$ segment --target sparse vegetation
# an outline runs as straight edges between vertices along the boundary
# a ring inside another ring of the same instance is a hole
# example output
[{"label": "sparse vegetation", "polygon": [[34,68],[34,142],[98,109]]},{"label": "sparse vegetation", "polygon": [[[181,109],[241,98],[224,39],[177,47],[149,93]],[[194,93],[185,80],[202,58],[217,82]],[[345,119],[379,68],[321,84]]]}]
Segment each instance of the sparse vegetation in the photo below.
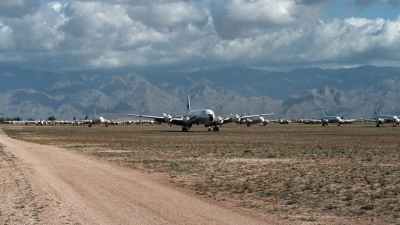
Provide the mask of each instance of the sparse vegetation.
[{"label": "sparse vegetation", "polygon": [[3,146],[0,145],[0,168],[2,168],[1,172],[2,176],[0,188],[0,193],[2,193],[0,200],[0,206],[5,206],[0,208],[0,224],[34,224],[39,223],[40,220],[39,215],[42,210],[43,206],[38,206],[33,191],[29,182],[25,177],[25,176],[15,165],[16,158],[11,154],[4,150]]},{"label": "sparse vegetation", "polygon": [[168,128],[164,126],[128,126],[94,127],[50,126],[37,128],[21,126],[8,126],[3,128],[9,135],[18,139],[53,145],[103,158],[115,163],[147,172],[162,173],[175,184],[194,190],[197,194],[218,200],[233,202],[238,206],[279,215],[283,218],[318,222],[319,217],[326,216],[367,221],[378,220],[388,223],[399,223],[400,211],[399,195],[400,191],[400,129],[387,126],[379,128],[369,124],[322,127],[318,125],[290,124],[292,125],[271,125],[267,127],[249,127],[224,126],[221,132],[206,132],[203,127],[196,127],[190,132],[181,132],[178,127]]}]

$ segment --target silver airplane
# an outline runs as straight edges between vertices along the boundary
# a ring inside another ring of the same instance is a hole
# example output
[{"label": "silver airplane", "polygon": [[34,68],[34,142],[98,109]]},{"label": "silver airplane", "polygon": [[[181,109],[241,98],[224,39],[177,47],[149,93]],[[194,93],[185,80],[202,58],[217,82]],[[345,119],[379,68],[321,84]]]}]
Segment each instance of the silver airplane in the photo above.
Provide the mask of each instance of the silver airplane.
[{"label": "silver airplane", "polygon": [[264,116],[272,115],[275,113],[267,113],[267,114],[249,115],[245,116],[241,116],[239,120],[245,120],[243,121],[247,126],[251,126],[253,124],[260,123],[260,126],[264,126],[268,125],[269,121],[270,120],[265,119]]},{"label": "silver airplane", "polygon": [[9,124],[18,124],[23,121],[10,120],[6,120],[8,121],[2,121],[2,123]]},{"label": "silver airplane", "polygon": [[376,127],[383,126],[384,123],[393,123],[393,127],[398,126],[400,126],[400,122],[399,118],[395,115],[393,115],[394,113],[392,109],[392,115],[384,115],[378,114],[378,113],[375,109],[375,112],[374,117],[370,120],[365,120],[368,121],[372,121],[376,123]]},{"label": "silver airplane", "polygon": [[343,119],[338,116],[329,116],[325,115],[325,114],[321,109],[321,113],[322,117],[321,120],[322,126],[328,126],[328,123],[338,123],[337,126],[339,126],[343,123]]},{"label": "silver airplane", "polygon": [[203,124],[208,127],[208,131],[211,131],[211,126],[214,126],[212,131],[220,131],[218,125],[222,125],[225,121],[219,117],[215,117],[214,112],[210,109],[202,109],[192,110],[190,104],[190,97],[188,94],[187,99],[187,112],[185,116],[177,117],[173,117],[164,113],[163,116],[152,116],[146,115],[130,114],[126,114],[127,116],[131,116],[147,118],[151,118],[158,122],[164,123],[168,123],[169,126],[174,125],[178,125],[182,126],[182,132],[187,132],[191,128],[193,124],[200,125],[198,124]]},{"label": "silver airplane", "polygon": [[[87,121],[89,125],[87,126],[91,127],[94,124],[100,124],[102,127],[103,123],[107,128],[108,126],[110,122],[111,121],[104,119],[106,118],[100,117],[102,116],[98,117],[96,114],[95,109],[94,107],[94,116],[95,116],[94,118],[90,120],[85,120]],[[85,121],[81,121],[84,123],[85,123]]]},{"label": "silver airplane", "polygon": [[250,111],[249,115],[243,115],[239,116],[238,114],[234,115],[231,114],[231,115],[224,118],[221,118],[219,119],[223,121],[223,123],[237,123],[238,127],[241,124],[247,124],[245,125],[250,126],[253,124],[260,123],[260,126],[264,126],[268,125],[269,121],[269,120],[264,118],[264,116],[274,115],[273,114],[275,113],[257,114],[251,114],[251,108]]}]

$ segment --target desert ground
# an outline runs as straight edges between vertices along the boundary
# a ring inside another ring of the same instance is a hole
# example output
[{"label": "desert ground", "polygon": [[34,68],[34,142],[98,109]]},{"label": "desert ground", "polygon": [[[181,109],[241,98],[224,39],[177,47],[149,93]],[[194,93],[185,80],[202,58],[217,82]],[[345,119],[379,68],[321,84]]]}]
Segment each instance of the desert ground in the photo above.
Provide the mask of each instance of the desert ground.
[{"label": "desert ground", "polygon": [[271,124],[267,127],[224,125],[220,132],[207,132],[203,126],[195,126],[188,132],[180,132],[180,127],[163,125],[122,125],[105,127],[95,126],[33,126],[1,125],[2,129],[9,137],[2,133],[0,139],[2,146],[0,150],[2,177],[0,213],[0,222],[4,224],[41,224],[52,223],[83,224],[214,224],[400,224],[400,196],[400,128],[389,125],[377,128],[373,123],[323,127],[319,125],[291,124]]}]

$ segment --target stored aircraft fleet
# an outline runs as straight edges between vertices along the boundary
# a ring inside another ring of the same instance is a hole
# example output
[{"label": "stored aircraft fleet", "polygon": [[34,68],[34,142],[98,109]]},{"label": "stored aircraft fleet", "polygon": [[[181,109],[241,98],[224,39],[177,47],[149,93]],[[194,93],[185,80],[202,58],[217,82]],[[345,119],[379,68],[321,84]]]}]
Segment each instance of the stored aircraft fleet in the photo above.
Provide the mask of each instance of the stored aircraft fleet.
[{"label": "stored aircraft fleet", "polygon": [[[187,113],[183,116],[171,116],[164,113],[163,116],[154,116],[138,114],[126,114],[127,116],[131,116],[139,118],[146,118],[146,120],[123,121],[122,123],[131,124],[142,124],[146,123],[150,124],[155,123],[167,123],[169,126],[176,125],[182,126],[182,131],[185,132],[189,131],[192,126],[201,124],[208,128],[208,131],[219,131],[223,124],[234,123],[239,124],[237,125],[243,124],[250,126],[254,124],[260,124],[260,126],[266,126],[270,122],[274,122],[282,124],[286,124],[294,122],[298,122],[308,124],[314,124],[318,123],[327,126],[331,123],[336,123],[338,127],[342,124],[357,122],[374,122],[377,127],[382,126],[386,123],[392,123],[393,127],[400,126],[400,120],[392,110],[392,115],[385,115],[379,114],[375,109],[375,113],[373,117],[368,119],[344,119],[338,116],[328,116],[321,110],[321,119],[296,119],[298,120],[288,119],[269,120],[264,117],[272,115],[275,113],[253,114],[240,116],[237,114],[224,117],[216,116],[212,109],[191,109],[189,94],[187,97]],[[84,120],[58,121],[37,120],[33,121],[15,121],[9,120],[3,121],[3,123],[14,124],[37,125],[55,125],[60,124],[81,125],[86,124],[90,127],[94,124],[99,124],[102,126],[117,125],[121,123],[120,121],[116,121],[108,120],[102,117],[97,116],[94,108],[94,118],[90,119],[86,118]]]}]

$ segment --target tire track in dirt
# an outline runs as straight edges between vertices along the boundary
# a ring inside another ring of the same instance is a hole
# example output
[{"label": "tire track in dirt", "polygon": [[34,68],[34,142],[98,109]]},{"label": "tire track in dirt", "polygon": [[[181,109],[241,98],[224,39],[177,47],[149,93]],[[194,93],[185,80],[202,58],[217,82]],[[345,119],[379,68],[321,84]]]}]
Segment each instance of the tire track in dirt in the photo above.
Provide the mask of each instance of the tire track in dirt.
[{"label": "tire track in dirt", "polygon": [[82,155],[59,148],[20,141],[10,138],[0,129],[0,142],[5,146],[5,150],[19,159],[14,164],[24,175],[36,197],[35,204],[42,206],[38,219],[39,223],[106,224],[284,224],[288,222],[280,220],[273,216],[258,214],[232,207],[227,204],[200,197],[189,191],[175,187],[167,182],[152,175],[102,162],[88,156]]}]

